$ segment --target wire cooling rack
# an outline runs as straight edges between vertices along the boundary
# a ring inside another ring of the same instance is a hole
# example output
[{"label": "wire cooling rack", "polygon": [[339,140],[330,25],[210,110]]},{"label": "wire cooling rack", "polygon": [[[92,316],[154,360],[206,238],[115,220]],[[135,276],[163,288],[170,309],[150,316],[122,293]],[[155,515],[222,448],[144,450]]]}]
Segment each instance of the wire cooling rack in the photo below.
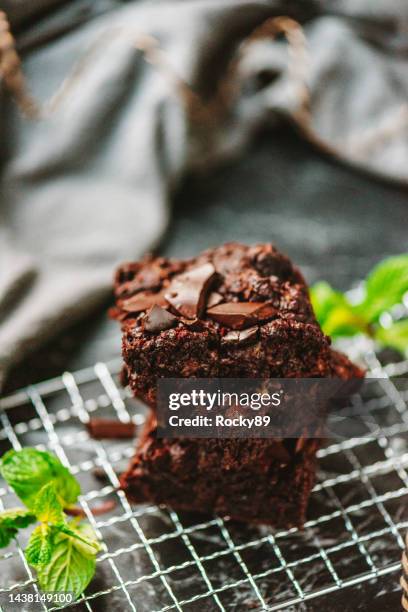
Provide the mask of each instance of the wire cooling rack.
[{"label": "wire cooling rack", "polygon": [[[373,352],[368,352],[365,358],[376,385],[367,401],[378,428],[376,436],[329,443],[319,451],[320,463],[317,483],[313,491],[307,520],[303,532],[294,528],[275,532],[269,528],[239,525],[227,519],[179,513],[150,505],[131,506],[118,487],[118,474],[132,455],[134,445],[129,442],[90,440],[84,425],[91,416],[114,416],[125,422],[131,419],[139,426],[145,421],[143,409],[116,380],[121,362],[104,363],[29,387],[0,400],[1,414],[0,451],[29,445],[53,451],[81,482],[83,492],[79,503],[104,544],[104,549],[98,558],[96,575],[86,593],[73,606],[75,610],[184,610],[282,610],[389,573],[394,573],[397,583],[404,530],[408,527],[408,413],[406,409],[408,361],[382,366]],[[0,556],[0,607],[11,611],[10,594],[25,593],[34,595],[39,593],[34,574],[25,561],[22,541],[18,540]],[[90,508],[108,499],[116,500],[116,506],[108,515],[94,517]],[[16,505],[14,494],[1,482],[0,509]],[[53,610],[62,608],[40,603],[29,605],[28,610]]]}]

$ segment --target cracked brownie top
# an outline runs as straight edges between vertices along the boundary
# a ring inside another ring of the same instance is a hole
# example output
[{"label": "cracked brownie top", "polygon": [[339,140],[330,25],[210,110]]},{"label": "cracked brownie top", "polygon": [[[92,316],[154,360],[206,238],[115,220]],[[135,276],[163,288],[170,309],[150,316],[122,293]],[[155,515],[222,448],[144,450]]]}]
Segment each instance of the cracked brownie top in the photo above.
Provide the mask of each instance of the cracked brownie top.
[{"label": "cracked brownie top", "polygon": [[[339,375],[338,359],[330,348],[330,341],[322,332],[315,318],[309,298],[307,286],[299,270],[271,244],[248,246],[236,243],[229,243],[219,247],[207,250],[195,258],[183,261],[149,256],[138,262],[123,264],[116,273],[115,282],[116,306],[110,314],[121,322],[123,333],[123,354],[125,362],[125,375],[134,393],[155,407],[157,377],[317,377]],[[342,357],[342,378],[344,372],[355,367]]]}]

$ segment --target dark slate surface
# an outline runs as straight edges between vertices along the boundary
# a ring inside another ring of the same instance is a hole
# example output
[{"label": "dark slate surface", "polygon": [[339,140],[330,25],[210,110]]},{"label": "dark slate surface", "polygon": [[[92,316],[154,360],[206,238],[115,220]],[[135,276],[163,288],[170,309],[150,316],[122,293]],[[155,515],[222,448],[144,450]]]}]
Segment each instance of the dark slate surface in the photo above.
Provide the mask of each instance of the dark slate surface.
[{"label": "dark slate surface", "polygon": [[[343,289],[348,288],[366,273],[374,263],[387,255],[407,251],[408,193],[399,187],[378,182],[370,177],[361,175],[322,156],[290,131],[280,129],[261,135],[246,156],[204,176],[188,177],[174,198],[174,221],[160,250],[163,254],[182,257],[192,255],[203,248],[229,240],[240,240],[246,242],[273,241],[299,264],[310,282],[323,278]],[[15,371],[9,383],[10,388],[58,374],[65,368],[75,369],[117,356],[120,349],[120,337],[115,324],[107,320],[104,308],[96,316],[57,340]],[[297,609],[318,610],[399,610],[398,575],[392,574],[376,582],[350,589],[341,594],[333,594]]]}]

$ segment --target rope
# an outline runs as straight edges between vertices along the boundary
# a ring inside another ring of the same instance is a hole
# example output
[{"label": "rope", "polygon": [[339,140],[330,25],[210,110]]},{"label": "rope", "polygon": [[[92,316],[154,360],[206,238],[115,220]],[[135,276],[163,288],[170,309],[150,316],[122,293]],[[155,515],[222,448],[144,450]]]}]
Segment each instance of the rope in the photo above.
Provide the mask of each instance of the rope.
[{"label": "rope", "polygon": [[39,112],[38,105],[28,92],[21,67],[21,62],[15,47],[15,41],[10,31],[9,23],[6,14],[0,10],[0,76],[6,87],[14,98],[24,116],[30,119],[37,119]]},{"label": "rope", "polygon": [[159,41],[150,35],[133,32],[124,27],[102,33],[87,52],[82,56],[54,94],[46,101],[42,103],[35,100],[30,92],[23,74],[21,63],[6,14],[0,10],[0,76],[23,116],[30,120],[44,120],[55,112],[80,79],[91,58],[106,44],[108,34],[110,39],[117,37],[126,38],[130,44],[142,53],[145,61],[155,67],[170,84],[173,90],[179,97],[193,123],[204,127],[210,124],[217,125],[233,106],[235,100],[239,97],[242,85],[238,76],[240,64],[254,42],[264,38],[275,38],[282,33],[287,41],[289,58],[288,69],[289,77],[296,86],[298,105],[291,113],[292,118],[305,138],[321,150],[339,159],[359,160],[374,150],[382,143],[408,127],[408,104],[402,104],[378,125],[354,135],[337,147],[330,144],[320,137],[313,127],[310,103],[310,95],[307,80],[310,69],[310,58],[305,35],[302,26],[294,19],[284,16],[270,18],[255,28],[242,43],[228,66],[223,79],[219,82],[214,95],[205,102],[177,72],[166,54],[160,47]]}]

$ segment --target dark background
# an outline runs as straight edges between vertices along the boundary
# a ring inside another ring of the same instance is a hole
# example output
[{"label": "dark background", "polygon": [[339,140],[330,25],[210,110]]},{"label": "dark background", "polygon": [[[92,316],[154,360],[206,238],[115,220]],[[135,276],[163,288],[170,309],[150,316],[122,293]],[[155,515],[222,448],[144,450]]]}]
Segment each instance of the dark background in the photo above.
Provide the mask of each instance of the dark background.
[{"label": "dark background", "polygon": [[[161,254],[180,257],[192,255],[206,247],[230,240],[248,242],[273,241],[300,265],[309,282],[324,278],[340,289],[349,288],[366,274],[373,265],[385,256],[407,251],[408,203],[408,190],[364,176],[325,157],[303,141],[289,126],[260,134],[245,156],[206,176],[188,176],[174,197],[174,213],[172,225],[160,249]],[[65,369],[76,369],[118,356],[120,349],[120,335],[116,323],[108,320],[106,313],[108,305],[32,357],[13,372],[8,384],[8,390],[58,374]],[[319,610],[400,610],[399,576],[395,573],[377,581],[322,598],[296,609]]]}]

